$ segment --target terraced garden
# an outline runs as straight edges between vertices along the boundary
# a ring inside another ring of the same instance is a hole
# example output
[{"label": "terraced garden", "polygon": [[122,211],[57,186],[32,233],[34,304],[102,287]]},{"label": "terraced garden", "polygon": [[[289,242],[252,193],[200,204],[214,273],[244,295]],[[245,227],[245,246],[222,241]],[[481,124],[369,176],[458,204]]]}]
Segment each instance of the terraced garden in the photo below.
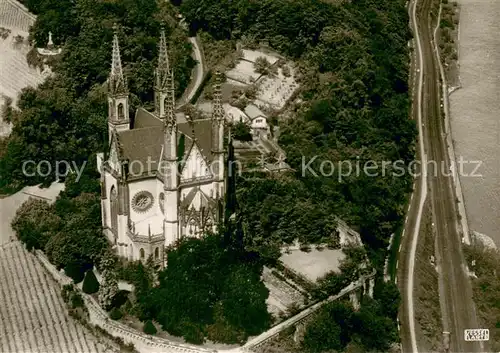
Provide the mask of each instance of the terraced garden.
[{"label": "terraced garden", "polygon": [[23,247],[17,240],[10,243],[0,246],[0,352],[57,352],[105,353],[118,351],[113,344],[106,339],[97,337],[69,316],[61,296],[59,286],[45,271],[36,258]]}]

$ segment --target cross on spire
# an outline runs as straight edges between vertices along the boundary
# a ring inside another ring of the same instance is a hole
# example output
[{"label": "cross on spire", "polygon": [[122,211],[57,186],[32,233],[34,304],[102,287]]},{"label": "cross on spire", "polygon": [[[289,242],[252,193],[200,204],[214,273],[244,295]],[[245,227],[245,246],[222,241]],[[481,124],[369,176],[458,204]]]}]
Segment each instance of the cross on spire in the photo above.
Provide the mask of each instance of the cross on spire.
[{"label": "cross on spire", "polygon": [[118,33],[118,28],[116,24],[113,26],[114,32],[112,54],[112,58],[111,71],[108,83],[109,85],[109,90],[111,94],[127,94],[127,85],[123,73],[121,62],[120,52],[117,31]]}]

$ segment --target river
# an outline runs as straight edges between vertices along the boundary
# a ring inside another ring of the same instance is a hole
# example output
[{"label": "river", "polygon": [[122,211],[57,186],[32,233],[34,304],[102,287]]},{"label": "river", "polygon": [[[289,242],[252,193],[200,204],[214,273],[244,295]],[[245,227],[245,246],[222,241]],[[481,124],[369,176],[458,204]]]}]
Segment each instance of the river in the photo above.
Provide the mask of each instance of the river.
[{"label": "river", "polygon": [[[463,192],[470,230],[489,236],[500,248],[500,80],[500,0],[459,0],[461,6],[459,55],[461,83],[462,87],[450,96],[451,125],[457,160],[461,155],[465,161],[481,161],[468,163],[461,178]],[[476,173],[471,173],[477,164],[479,167]]]}]

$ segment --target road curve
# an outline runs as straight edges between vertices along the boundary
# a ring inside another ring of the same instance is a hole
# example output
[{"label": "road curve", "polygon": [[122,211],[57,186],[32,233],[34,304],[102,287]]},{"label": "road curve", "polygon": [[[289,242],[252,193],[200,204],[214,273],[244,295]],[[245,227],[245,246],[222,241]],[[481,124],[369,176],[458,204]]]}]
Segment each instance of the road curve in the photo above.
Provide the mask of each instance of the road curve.
[{"label": "road curve", "polygon": [[179,100],[177,104],[178,109],[185,105],[189,103],[202,83],[205,73],[204,68],[204,64],[201,49],[201,45],[197,37],[189,37],[189,40],[192,45],[193,49],[193,56],[196,61],[196,66],[192,70],[191,81],[183,95]]},{"label": "road curve", "polygon": [[401,325],[400,333],[403,352],[410,352],[417,353],[418,349],[415,329],[414,306],[414,277],[415,257],[423,208],[427,195],[427,179],[422,176],[427,175],[427,168],[423,129],[422,98],[424,72],[422,68],[423,62],[422,44],[417,23],[417,0],[409,2],[409,9],[410,25],[414,34],[414,44],[413,49],[416,54],[413,58],[413,66],[416,70],[412,73],[412,118],[416,121],[419,132],[419,149],[416,157],[420,160],[420,169],[416,174],[413,192],[409,203],[405,225],[403,230],[398,263],[398,282],[403,299],[399,317]]}]

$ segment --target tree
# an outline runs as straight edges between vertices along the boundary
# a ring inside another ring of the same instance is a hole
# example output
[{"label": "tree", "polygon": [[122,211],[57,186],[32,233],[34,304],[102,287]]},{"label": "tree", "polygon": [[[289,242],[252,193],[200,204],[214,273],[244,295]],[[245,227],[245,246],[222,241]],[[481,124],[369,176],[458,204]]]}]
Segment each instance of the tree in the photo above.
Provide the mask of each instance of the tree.
[{"label": "tree", "polygon": [[53,234],[57,232],[60,228],[62,224],[61,218],[54,214],[54,208],[45,201],[33,198],[29,198],[16,212],[16,216],[12,222],[12,227],[20,241],[22,241],[26,246],[28,250],[34,249],[43,249]]},{"label": "tree", "polygon": [[381,282],[381,288],[377,291],[375,291],[375,299],[380,303],[381,311],[385,313],[386,316],[395,320],[397,317],[401,300],[400,293],[396,284],[390,281],[388,282]]},{"label": "tree", "polygon": [[255,72],[260,74],[263,75],[269,74],[271,65],[267,59],[267,58],[261,56],[256,59],[254,63],[254,68]]},{"label": "tree", "polygon": [[3,105],[1,107],[0,117],[2,118],[4,122],[10,123],[13,122],[17,111],[13,108],[12,103],[13,101],[11,97],[7,96],[5,96]]},{"label": "tree", "polygon": [[252,141],[252,138],[251,129],[249,125],[243,122],[236,122],[238,123],[234,124],[234,128],[232,131],[233,138],[236,140],[245,141]]},{"label": "tree", "polygon": [[157,330],[155,326],[151,320],[147,320],[144,325],[143,330],[143,332],[149,335],[155,335],[157,332]]},{"label": "tree", "polygon": [[291,73],[289,66],[285,65],[281,68],[282,74],[286,77],[290,77]]},{"label": "tree", "polygon": [[398,335],[397,328],[393,320],[381,313],[377,302],[370,298],[365,298],[364,303],[363,302],[360,309],[353,317],[352,322],[353,330],[361,343],[367,350],[388,351],[392,342],[397,341]]},{"label": "tree", "polygon": [[86,274],[84,280],[82,289],[85,293],[89,294],[93,294],[98,292],[99,290],[99,284],[96,277],[95,276],[94,272],[92,270],[88,270]]},{"label": "tree", "polygon": [[82,268],[81,264],[75,263],[69,263],[64,267],[64,271],[66,275],[73,279],[74,283],[77,284],[81,282],[84,278],[85,270]]},{"label": "tree", "polygon": [[118,320],[122,318],[123,316],[123,314],[120,309],[116,308],[113,308],[110,312],[110,314],[109,315],[112,320]]},{"label": "tree", "polygon": [[341,329],[338,323],[334,322],[328,316],[328,319],[324,318],[317,318],[312,324],[307,327],[304,338],[303,344],[307,351],[313,353],[320,353],[333,350],[340,351],[343,347],[340,339]]},{"label": "tree", "polygon": [[100,267],[102,275],[102,282],[99,291],[99,296],[98,296],[100,305],[106,310],[110,310],[115,296],[118,292],[118,284],[116,276],[116,266],[115,259],[113,255],[110,251],[106,251],[103,255],[100,263]]},{"label": "tree", "polygon": [[271,319],[270,315],[267,310],[267,306],[266,301],[269,295],[269,291],[260,280],[260,272],[250,265],[238,265],[230,270],[222,294],[221,300],[224,316],[228,323],[235,328],[245,333],[246,337],[262,332],[270,327]]},{"label": "tree", "polygon": [[64,220],[63,226],[58,232],[53,234],[47,242],[45,247],[45,251],[50,261],[58,268],[62,268],[71,263],[80,266],[84,272],[95,264],[103,250],[108,247],[107,241],[102,234],[100,220],[100,199],[98,194],[82,193],[73,199],[68,199],[64,195],[56,201],[54,208],[57,215]]}]

